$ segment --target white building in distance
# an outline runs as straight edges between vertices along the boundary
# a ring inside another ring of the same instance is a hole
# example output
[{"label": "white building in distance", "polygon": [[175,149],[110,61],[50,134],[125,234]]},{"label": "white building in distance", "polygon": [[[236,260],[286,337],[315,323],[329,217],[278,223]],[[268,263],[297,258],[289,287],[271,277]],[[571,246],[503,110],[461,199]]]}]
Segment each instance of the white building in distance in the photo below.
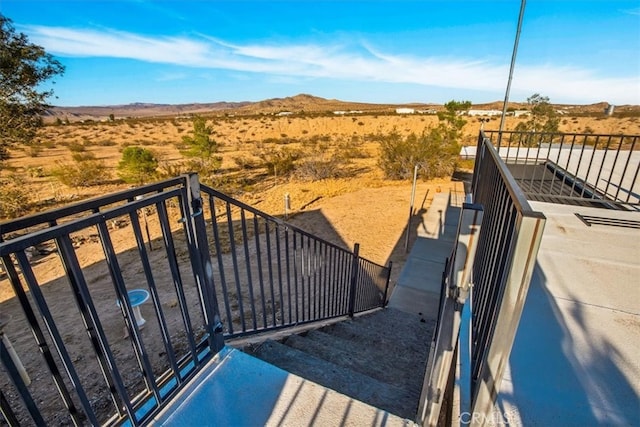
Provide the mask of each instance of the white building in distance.
[{"label": "white building in distance", "polygon": [[475,110],[472,109],[468,110],[467,115],[472,116],[500,116],[502,115],[502,111],[498,110]]}]

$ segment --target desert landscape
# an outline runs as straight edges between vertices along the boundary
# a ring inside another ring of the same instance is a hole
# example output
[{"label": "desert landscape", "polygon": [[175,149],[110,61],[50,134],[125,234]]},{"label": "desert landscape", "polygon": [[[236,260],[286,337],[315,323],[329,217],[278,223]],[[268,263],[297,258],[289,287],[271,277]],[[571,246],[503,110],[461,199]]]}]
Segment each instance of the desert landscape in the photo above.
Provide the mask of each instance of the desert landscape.
[{"label": "desert landscape", "polygon": [[[404,136],[412,133],[419,134],[438,123],[436,114],[396,114],[395,109],[401,106],[350,103],[302,95],[252,103],[195,104],[184,106],[161,106],[138,104],[127,106],[103,107],[52,108],[37,138],[30,145],[13,147],[0,173],[4,185],[19,183],[26,198],[16,202],[14,216],[43,210],[81,199],[111,192],[129,186],[118,179],[117,167],[125,147],[138,146],[152,151],[159,161],[158,179],[175,176],[190,170],[185,161],[183,137],[192,134],[192,115],[202,115],[213,129],[212,138],[217,142],[221,165],[207,183],[250,204],[259,203],[262,210],[269,213],[282,214],[282,194],[290,192],[295,211],[320,196],[325,199],[354,189],[407,184],[385,180],[378,165],[380,139],[394,131]],[[640,133],[640,106],[620,106],[612,116],[604,116],[605,103],[586,106],[555,106],[561,113],[559,131],[569,133],[634,135]],[[325,161],[340,158],[331,171],[318,179],[317,173],[305,173],[304,168],[279,176],[268,169],[268,159],[283,152],[295,153],[299,163],[309,160]],[[92,182],[85,181],[71,185],[62,183],[64,174],[88,159],[101,167],[100,176]],[[479,117],[468,117],[463,130],[462,145],[475,145],[480,124]],[[429,112],[441,110],[442,105],[411,105],[400,107]],[[528,117],[506,117],[505,129],[510,130]],[[486,117],[485,129],[498,129],[500,118]],[[501,103],[473,105],[473,109],[498,109]],[[510,110],[527,109],[525,104],[510,104]]]},{"label": "desert landscape", "polygon": [[[445,190],[464,195],[463,177],[474,166],[468,161],[462,161],[455,176],[418,182],[413,212],[408,211],[411,204],[411,181],[387,180],[379,165],[379,139],[394,131],[402,135],[419,134],[438,122],[436,114],[395,114],[397,106],[344,103],[305,95],[255,103],[195,105],[181,107],[138,105],[126,107],[53,108],[35,141],[28,145],[13,148],[0,173],[3,185],[19,187],[27,197],[15,212],[24,215],[130,187],[118,178],[118,165],[125,147],[138,146],[151,150],[159,161],[157,179],[169,178],[189,170],[184,155],[183,137],[192,133],[192,114],[202,115],[212,127],[221,162],[218,170],[203,179],[204,183],[268,214],[285,218],[298,227],[339,246],[349,248],[359,242],[361,256],[382,265],[393,262],[391,284],[396,280],[405,260],[404,239],[406,229],[417,226],[415,214],[428,208],[434,194]],[[603,115],[603,103],[591,106],[557,106],[562,113],[560,131],[594,134],[640,134],[640,107],[620,107],[612,117]],[[88,350],[86,341],[73,338],[78,318],[63,316],[69,297],[60,264],[54,252],[43,251],[34,258],[33,267],[39,283],[45,283],[54,303],[51,307],[61,328],[68,332],[70,346],[79,357]],[[50,387],[37,367],[39,358],[29,331],[20,320],[21,312],[7,278],[4,274],[0,279],[0,313],[12,320],[5,329],[35,380],[33,387]],[[91,267],[90,274],[96,297],[104,297],[103,311],[108,320],[117,323],[118,312],[113,309],[109,277],[100,267],[101,250],[96,238],[79,235],[77,249],[82,266]],[[135,280],[135,258],[125,255],[136,245],[126,224],[114,232],[114,242],[129,280]],[[94,181],[65,185],[60,173],[84,162],[100,165],[100,176]],[[285,174],[269,168],[269,158],[282,152],[296,153],[294,167]],[[462,144],[474,146],[481,124],[477,117],[468,117],[463,132]],[[111,338],[125,359],[132,350],[119,328],[113,328]],[[507,117],[506,128],[511,129],[527,117]],[[498,129],[499,118],[491,116],[484,129]],[[158,226],[150,215],[151,238],[159,238]],[[426,111],[442,108],[436,105],[412,105],[407,107]],[[331,170],[310,169],[308,160],[316,160]],[[290,199],[289,210],[284,208],[284,196]],[[492,109],[496,105],[484,105],[473,108]],[[61,425],[70,422],[56,418]]]}]

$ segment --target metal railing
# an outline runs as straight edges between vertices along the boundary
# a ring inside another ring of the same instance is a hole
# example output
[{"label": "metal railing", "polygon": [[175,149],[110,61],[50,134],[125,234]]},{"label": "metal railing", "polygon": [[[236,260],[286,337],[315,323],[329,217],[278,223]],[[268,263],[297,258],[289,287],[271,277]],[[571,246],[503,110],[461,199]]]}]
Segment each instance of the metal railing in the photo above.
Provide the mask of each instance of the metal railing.
[{"label": "metal railing", "polygon": [[634,135],[563,134],[485,131],[485,135],[496,143],[496,149],[502,159],[508,166],[514,178],[528,199],[558,203],[588,203],[594,206],[639,210],[640,206],[640,136]]},{"label": "metal railing", "polygon": [[384,306],[391,267],[383,267],[360,257],[358,244],[352,252],[319,238],[301,229],[231,198],[206,186],[201,186],[205,207],[204,216],[209,229],[208,238],[214,254],[214,285],[219,301],[224,302],[224,308],[220,313],[227,337],[234,337],[336,317],[348,315]]},{"label": "metal railing", "polygon": [[[29,423],[27,413],[36,424],[56,423],[92,424],[117,423],[127,419],[135,425],[146,419],[164,402],[171,398],[206,361],[222,347],[211,307],[205,271],[199,257],[180,260],[176,253],[176,241],[183,240],[191,253],[197,253],[193,221],[184,221],[172,229],[173,218],[192,218],[194,206],[187,177],[128,191],[2,224],[0,233],[6,241],[0,244],[0,256],[16,299],[2,302],[5,307],[18,303],[25,318],[11,318],[4,327],[1,354],[5,375],[2,381],[1,411],[7,421]],[[160,251],[170,273],[169,278],[182,322],[171,322],[171,313],[164,301],[167,290],[160,283],[164,279],[155,273],[151,253],[145,242],[140,212],[150,207],[154,207],[162,238],[162,249],[156,246],[155,259]],[[144,329],[136,317],[128,291],[133,288],[148,289],[155,317]],[[31,259],[29,248],[45,248],[59,256],[48,267],[59,271],[60,277],[47,283],[36,259]],[[117,222],[130,223],[129,233],[133,231],[136,247],[121,250]],[[7,335],[16,342],[24,342],[30,333],[35,341],[30,352],[9,352]],[[88,249],[102,254],[88,262],[78,248],[89,235],[96,239]],[[179,267],[185,260],[192,275],[192,281],[185,281]],[[136,272],[131,271],[130,257],[135,258]],[[161,338],[157,341],[147,334],[152,331]],[[37,231],[19,233],[31,226]],[[130,338],[123,341],[123,332]],[[185,337],[178,344],[177,336]]]},{"label": "metal railing", "polygon": [[[27,424],[146,424],[224,345],[224,339],[363,311],[384,305],[390,269],[366,261],[353,252],[338,247],[199,184],[197,175],[188,175],[0,224],[0,257],[7,275],[1,285],[9,286],[14,296],[0,301],[0,412],[10,425]],[[148,293],[150,301],[139,307],[128,292],[138,288]],[[23,313],[10,319],[1,318],[9,311]]]},{"label": "metal railing", "polygon": [[471,413],[488,414],[493,406],[511,349],[530,283],[546,219],[543,214],[532,210],[526,198],[503,160],[486,135],[481,131],[479,138],[472,189],[474,203],[481,204],[484,209],[484,217],[473,267],[473,284],[471,300]]}]

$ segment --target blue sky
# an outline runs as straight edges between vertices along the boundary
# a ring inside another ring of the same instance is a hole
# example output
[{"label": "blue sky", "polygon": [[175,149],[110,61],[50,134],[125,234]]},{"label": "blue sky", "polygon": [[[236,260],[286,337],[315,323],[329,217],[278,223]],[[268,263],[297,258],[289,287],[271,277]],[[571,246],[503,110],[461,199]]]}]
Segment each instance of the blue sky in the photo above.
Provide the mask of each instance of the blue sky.
[{"label": "blue sky", "polygon": [[[230,101],[254,101],[305,93],[332,99],[378,103],[443,102],[453,99],[482,103],[504,99],[520,4],[519,0],[483,1],[427,0],[361,1],[276,1],[214,0],[186,1],[113,0],[109,1],[0,0],[0,13],[13,20],[17,30],[26,33],[32,41],[44,47],[67,67],[64,75],[56,79],[54,104],[64,106],[125,104],[134,102],[175,103]],[[510,100],[523,101],[534,93],[544,94],[555,103],[590,103],[606,101],[616,105],[640,103],[640,0],[528,0],[526,7]]]}]

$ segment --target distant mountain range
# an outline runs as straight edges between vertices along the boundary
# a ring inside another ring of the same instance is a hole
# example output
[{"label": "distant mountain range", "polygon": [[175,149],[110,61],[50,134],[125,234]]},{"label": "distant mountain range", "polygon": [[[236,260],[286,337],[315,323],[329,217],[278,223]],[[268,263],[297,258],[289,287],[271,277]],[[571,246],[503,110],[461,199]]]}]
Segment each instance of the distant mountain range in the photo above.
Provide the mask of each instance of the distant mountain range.
[{"label": "distant mountain range", "polygon": [[[102,106],[52,107],[48,110],[45,116],[45,121],[51,121],[57,118],[73,122],[85,120],[106,120],[112,115],[117,119],[124,118],[163,117],[213,113],[224,114],[273,114],[281,112],[306,113],[316,113],[334,111],[359,111],[371,113],[379,113],[390,112],[399,107],[406,107],[425,110],[442,108],[441,104],[377,104],[350,102],[331,99],[327,99],[306,94],[300,94],[295,96],[282,98],[276,98],[255,102],[226,102],[174,104],[135,103],[123,105]],[[607,105],[606,102],[588,105],[557,105],[558,108],[570,109],[576,112],[602,112]],[[482,104],[475,104],[472,108],[481,109],[502,109],[502,101],[497,101],[492,103]],[[509,107],[517,109],[526,108],[526,103],[510,103]],[[632,109],[638,109],[638,106],[624,106],[615,108]]]}]

